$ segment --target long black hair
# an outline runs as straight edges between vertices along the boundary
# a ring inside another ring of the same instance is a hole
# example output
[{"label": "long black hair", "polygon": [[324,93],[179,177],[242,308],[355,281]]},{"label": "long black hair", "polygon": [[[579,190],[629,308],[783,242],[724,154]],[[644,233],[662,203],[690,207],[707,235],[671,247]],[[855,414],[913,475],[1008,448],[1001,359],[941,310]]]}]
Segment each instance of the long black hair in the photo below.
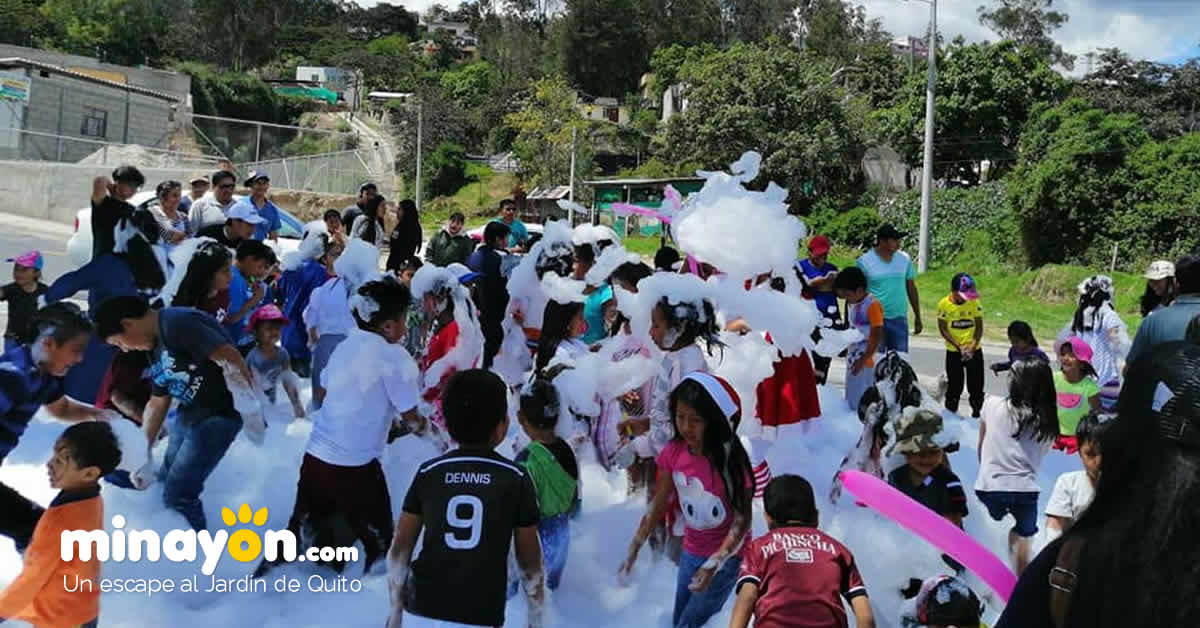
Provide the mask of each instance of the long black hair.
[{"label": "long black hair", "polygon": [[673,346],[685,347],[699,340],[703,340],[708,353],[712,355],[714,348],[724,346],[719,337],[720,329],[716,320],[715,310],[709,299],[702,300],[700,306],[690,302],[671,304],[669,297],[662,297],[655,307],[663,314],[669,329],[678,330],[679,335]]},{"label": "long black hair", "polygon": [[406,245],[411,246],[414,251],[420,248],[423,236],[423,232],[420,223],[419,211],[414,201],[410,199],[404,199],[398,204],[402,212],[397,230],[399,237],[397,243],[402,250]]},{"label": "long black hair", "polygon": [[[1106,305],[1111,308],[1111,302],[1114,296],[1112,280],[1106,276],[1098,275],[1085,280],[1081,285],[1077,308],[1074,316],[1071,329],[1074,334],[1094,330],[1097,320],[1101,317],[1102,308]],[[1086,310],[1092,308],[1091,320],[1084,320]]]},{"label": "long black hair", "polygon": [[538,429],[552,429],[556,427],[560,416],[561,404],[560,395],[551,380],[562,370],[548,369],[554,373],[537,371],[527,385],[521,389],[519,399],[519,407],[525,421]]},{"label": "long black hair", "polygon": [[[670,415],[675,418],[679,403],[684,403],[696,411],[705,421],[703,440],[704,455],[721,477],[730,503],[735,511],[748,519],[752,516],[751,501],[755,491],[753,470],[747,454],[736,434],[736,429],[741,420],[740,411],[728,420],[702,384],[686,378],[672,391],[669,402]],[[674,439],[682,440],[677,423],[673,420]]]},{"label": "long black hair", "polygon": [[[614,285],[620,282],[636,287],[641,280],[653,275],[654,271],[648,265],[638,262],[627,262],[618,267],[610,276],[609,282]],[[618,335],[626,324],[630,322],[628,318],[618,310],[615,318],[608,332],[609,337],[614,337]]]},{"label": "long black hair", "polygon": [[214,241],[200,244],[189,262],[183,279],[170,305],[174,307],[199,307],[207,298],[214,276],[232,261],[232,255],[228,248]]},{"label": "long black hair", "polygon": [[1166,278],[1166,285],[1163,296],[1159,296],[1147,282],[1145,290],[1140,301],[1140,309],[1143,317],[1147,316],[1155,309],[1160,306],[1168,306],[1173,303],[1178,294],[1178,288],[1175,277],[1173,276]]},{"label": "long black hair", "polygon": [[374,245],[378,238],[379,231],[382,229],[383,216],[380,215],[380,210],[386,201],[385,197],[378,195],[369,199],[363,207],[363,215],[368,221],[360,238]]},{"label": "long black hair", "polygon": [[1048,364],[1038,359],[1029,358],[1015,361],[1012,366],[1010,377],[1008,404],[1014,412],[1014,418],[1017,424],[1013,437],[1020,438],[1026,433],[1030,434],[1038,441],[1047,441],[1057,437],[1059,428],[1056,395],[1052,371]]},{"label": "long black hair", "polygon": [[535,368],[540,371],[546,368],[555,356],[558,346],[571,335],[571,324],[576,317],[582,315],[584,308],[584,304],[580,302],[572,302],[564,304],[551,300],[547,303],[544,313],[543,324],[537,350],[537,358]]},{"label": "long black hair", "polygon": [[1029,323],[1021,320],[1013,320],[1007,328],[1007,336],[1011,339],[1016,339],[1021,340],[1033,347],[1038,349],[1038,343],[1036,338]]},{"label": "long black hair", "polygon": [[1103,464],[1094,501],[1062,539],[1083,541],[1067,624],[1068,628],[1124,628],[1130,626],[1152,626],[1156,628],[1193,628],[1200,617],[1200,538],[1195,533],[1200,524],[1200,418],[1200,345],[1178,341],[1160,345],[1132,364],[1118,403],[1118,416],[1101,440]]}]

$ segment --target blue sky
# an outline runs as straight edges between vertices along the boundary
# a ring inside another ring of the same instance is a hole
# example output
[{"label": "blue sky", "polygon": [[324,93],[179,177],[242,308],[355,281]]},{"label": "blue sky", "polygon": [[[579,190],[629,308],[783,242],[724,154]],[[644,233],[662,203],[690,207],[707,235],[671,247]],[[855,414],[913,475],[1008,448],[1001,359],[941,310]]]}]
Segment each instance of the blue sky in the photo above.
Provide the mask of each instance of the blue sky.
[{"label": "blue sky", "polygon": [[[1069,52],[1080,54],[1099,48],[1118,47],[1137,58],[1176,62],[1200,55],[1200,0],[1054,0],[1053,7],[1070,15],[1070,21],[1057,35],[1057,39]],[[886,29],[897,36],[924,35],[930,8],[925,3],[900,0],[851,0],[865,6],[869,15],[881,19]],[[976,13],[978,6],[990,0],[942,0],[939,4],[939,29],[949,40],[960,33],[970,41],[995,40],[995,35],[979,24]],[[422,12],[433,4],[435,0],[409,0],[404,2],[392,2]],[[354,0],[362,6],[373,6],[378,0]],[[444,5],[457,6],[457,0],[442,0]]]}]

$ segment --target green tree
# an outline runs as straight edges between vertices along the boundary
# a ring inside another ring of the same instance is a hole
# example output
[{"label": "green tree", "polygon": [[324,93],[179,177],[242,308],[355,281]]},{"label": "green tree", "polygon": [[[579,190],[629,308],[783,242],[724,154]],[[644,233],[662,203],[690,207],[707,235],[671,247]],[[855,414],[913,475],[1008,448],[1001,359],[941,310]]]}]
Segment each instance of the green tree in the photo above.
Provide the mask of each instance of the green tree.
[{"label": "green tree", "polygon": [[[988,160],[994,169],[1003,170],[1013,162],[1021,131],[1035,105],[1042,102],[1057,102],[1069,84],[1036,51],[1009,41],[993,44],[964,44],[958,40],[939,55],[934,156],[935,176],[977,182],[981,162]],[[911,74],[896,106],[875,112],[882,136],[912,167],[920,164],[924,146],[925,78],[923,73]]]},{"label": "green tree", "polygon": [[656,50],[677,45],[687,47],[705,44],[721,44],[724,40],[724,26],[720,0],[690,0],[686,2],[675,0],[637,0],[637,18],[648,50]]},{"label": "green tree", "polygon": [[1056,43],[1052,37],[1053,33],[1067,23],[1069,15],[1063,12],[1051,10],[1054,0],[994,0],[992,6],[980,6],[977,10],[980,22],[995,32],[1004,39],[1014,41],[1020,44],[1031,47],[1054,62],[1069,70],[1073,69],[1075,56],[1065,52],[1060,44]]},{"label": "green tree", "polygon": [[592,156],[588,150],[588,124],[574,107],[574,93],[562,77],[554,77],[532,81],[528,96],[520,110],[505,116],[504,123],[515,134],[511,149],[520,161],[522,178],[529,186],[565,184],[569,178],[572,138],[572,129],[576,134],[577,160],[577,173],[589,173]]},{"label": "green tree", "polygon": [[440,85],[448,91],[451,97],[462,106],[471,108],[483,105],[487,99],[491,97],[499,86],[500,80],[499,75],[494,66],[485,61],[481,61],[464,65],[458,68],[443,73],[440,78]]},{"label": "green tree", "polygon": [[381,2],[365,9],[360,8],[351,11],[348,15],[349,24],[353,27],[360,38],[370,41],[393,35],[401,35],[410,41],[418,38],[419,30],[417,15],[404,7],[385,2]]},{"label": "green tree", "polygon": [[428,183],[428,196],[449,196],[455,194],[461,187],[467,183],[466,168],[466,149],[458,144],[442,143],[423,161],[423,168],[425,179]]},{"label": "green tree", "polygon": [[98,56],[101,60],[124,65],[159,63],[166,34],[167,20],[161,5],[153,0],[46,0],[39,9],[47,23],[53,26],[53,34],[42,39],[41,45],[80,55]]},{"label": "green tree", "polygon": [[563,42],[567,73],[572,83],[593,96],[621,96],[636,89],[640,78],[647,68],[648,61],[641,30],[635,18],[634,0],[567,0],[567,35]]},{"label": "green tree", "polygon": [[50,26],[45,17],[39,10],[42,0],[0,0],[0,42],[25,46],[32,46],[35,42],[35,38],[47,36]]},{"label": "green tree", "polygon": [[832,63],[810,55],[806,55],[775,39],[764,45],[740,44],[684,66],[680,79],[691,86],[688,92],[689,109],[670,120],[667,130],[668,155],[676,162],[696,160],[708,168],[725,168],[748,149],[763,154],[763,181],[772,180],[789,189],[792,209],[806,214],[818,197],[848,199],[859,184],[862,141],[843,104],[847,93],[831,83]]},{"label": "green tree", "polygon": [[371,40],[366,47],[368,52],[375,55],[396,57],[397,56],[407,56],[410,52],[408,37],[402,34],[394,34]]},{"label": "green tree", "polygon": [[1128,234],[1115,232],[1113,217],[1124,212],[1113,208],[1120,207],[1136,184],[1137,174],[1130,164],[1131,156],[1152,140],[1138,118],[1130,114],[1112,114],[1092,107],[1083,99],[1071,99],[1055,107],[1042,107],[1031,117],[1020,142],[1021,159],[1007,182],[1007,191],[1014,210],[1021,220],[1025,253],[1031,265],[1068,262],[1101,263],[1109,256],[1115,238],[1126,242]]},{"label": "green tree", "polygon": [[725,41],[763,42],[772,37],[777,37],[790,42],[796,34],[796,15],[802,4],[799,0],[722,0],[722,9],[726,20]]},{"label": "green tree", "polygon": [[1075,84],[1075,94],[1087,100],[1097,107],[1113,113],[1133,113],[1142,118],[1151,134],[1158,139],[1166,139],[1185,133],[1199,130],[1197,113],[1200,106],[1200,60],[1194,59],[1179,65],[1134,59],[1117,48],[1102,49],[1093,59],[1094,70]]}]

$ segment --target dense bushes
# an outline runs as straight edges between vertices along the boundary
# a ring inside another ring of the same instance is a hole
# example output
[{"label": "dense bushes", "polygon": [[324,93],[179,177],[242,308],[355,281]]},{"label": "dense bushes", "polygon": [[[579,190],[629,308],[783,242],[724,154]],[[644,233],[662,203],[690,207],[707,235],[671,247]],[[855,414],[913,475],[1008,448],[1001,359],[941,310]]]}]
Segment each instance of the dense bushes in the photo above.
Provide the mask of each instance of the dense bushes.
[{"label": "dense bushes", "polygon": [[[969,188],[937,189],[934,193],[930,219],[930,247],[931,263],[936,264],[949,262],[966,249],[969,244],[976,249],[983,244],[997,260],[1019,265],[1023,261],[1019,253],[1019,230],[1007,200],[1004,183],[992,182]],[[895,224],[897,228],[913,235],[906,241],[906,249],[915,256],[919,231],[921,196],[919,189],[913,189],[882,205],[880,212],[882,220]],[[971,250],[971,255],[979,255],[983,251]],[[979,232],[978,236],[968,239],[973,232]]]},{"label": "dense bushes", "polygon": [[813,213],[806,221],[810,234],[814,235],[818,234],[827,235],[835,244],[860,249],[866,249],[874,244],[874,233],[882,222],[879,212],[875,208],[865,207],[859,207],[842,212],[827,208]]},{"label": "dense bushes", "polygon": [[1090,266],[1110,266],[1115,246],[1119,268],[1134,271],[1150,259],[1175,257],[1200,245],[1197,212],[1200,201],[1200,134],[1183,135],[1160,143],[1152,140],[1138,117],[1130,114],[1110,114],[1077,99],[1044,110],[1030,122],[1021,140],[1021,161],[1008,180],[1009,199],[1022,225],[1023,248],[1033,266],[1049,263],[1077,263]]},{"label": "dense bushes", "polygon": [[456,144],[444,143],[439,145],[425,160],[423,166],[424,173],[428,181],[427,194],[431,196],[447,196],[455,194],[461,187],[467,183],[466,168],[466,155],[465,148]]}]

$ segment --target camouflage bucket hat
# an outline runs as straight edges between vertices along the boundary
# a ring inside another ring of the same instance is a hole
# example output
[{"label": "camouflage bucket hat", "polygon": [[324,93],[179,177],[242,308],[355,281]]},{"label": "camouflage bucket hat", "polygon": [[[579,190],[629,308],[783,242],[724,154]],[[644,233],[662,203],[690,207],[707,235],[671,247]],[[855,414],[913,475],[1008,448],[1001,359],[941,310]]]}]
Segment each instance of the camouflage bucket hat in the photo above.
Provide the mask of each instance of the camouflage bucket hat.
[{"label": "camouflage bucket hat", "polygon": [[925,451],[944,448],[944,442],[940,436],[943,429],[943,420],[939,414],[926,409],[911,407],[905,409],[901,417],[896,419],[895,431],[897,436],[896,440],[889,453],[916,454]]}]

